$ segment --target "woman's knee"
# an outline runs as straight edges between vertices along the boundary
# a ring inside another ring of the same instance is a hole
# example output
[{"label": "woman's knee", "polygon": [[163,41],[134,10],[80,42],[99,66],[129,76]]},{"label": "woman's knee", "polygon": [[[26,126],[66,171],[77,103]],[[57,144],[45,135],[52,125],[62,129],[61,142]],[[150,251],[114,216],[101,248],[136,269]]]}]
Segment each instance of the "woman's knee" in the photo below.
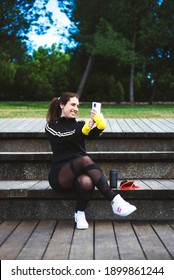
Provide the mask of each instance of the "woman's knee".
[{"label": "woman's knee", "polygon": [[83,165],[85,167],[94,163],[92,159],[87,155],[86,155],[82,157]]},{"label": "woman's knee", "polygon": [[94,189],[94,185],[92,180],[88,175],[84,174],[83,174],[79,176],[78,179],[77,178],[79,185],[80,183],[81,188],[85,190],[89,190],[89,191]]}]

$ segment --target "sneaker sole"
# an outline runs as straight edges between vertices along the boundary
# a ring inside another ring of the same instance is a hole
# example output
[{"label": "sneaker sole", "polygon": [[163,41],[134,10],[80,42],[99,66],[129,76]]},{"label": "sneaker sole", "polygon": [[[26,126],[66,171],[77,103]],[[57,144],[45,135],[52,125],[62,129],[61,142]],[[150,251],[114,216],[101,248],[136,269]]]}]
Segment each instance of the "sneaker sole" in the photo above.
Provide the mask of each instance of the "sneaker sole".
[{"label": "sneaker sole", "polygon": [[89,228],[89,226],[85,227],[78,227],[76,223],[76,229],[80,230],[84,230]]}]

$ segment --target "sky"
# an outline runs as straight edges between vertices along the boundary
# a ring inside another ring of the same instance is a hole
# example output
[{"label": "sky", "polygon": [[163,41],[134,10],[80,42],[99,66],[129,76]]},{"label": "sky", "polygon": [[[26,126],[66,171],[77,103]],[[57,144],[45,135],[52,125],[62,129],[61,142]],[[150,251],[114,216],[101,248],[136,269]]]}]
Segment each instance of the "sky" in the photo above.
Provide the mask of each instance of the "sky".
[{"label": "sky", "polygon": [[[47,7],[47,10],[53,13],[53,20],[57,23],[56,26],[57,27],[51,27],[45,35],[37,35],[33,32],[35,31],[31,31],[29,36],[30,40],[30,43],[33,49],[38,49],[39,46],[45,46],[49,47],[54,43],[60,44],[59,43],[65,44],[67,43],[67,39],[64,37],[58,34],[64,33],[66,34],[67,32],[65,28],[66,27],[70,25],[70,21],[69,20],[65,14],[61,12],[58,6],[57,0],[49,0],[49,1],[46,7]],[[41,0],[37,0],[39,1]]]}]

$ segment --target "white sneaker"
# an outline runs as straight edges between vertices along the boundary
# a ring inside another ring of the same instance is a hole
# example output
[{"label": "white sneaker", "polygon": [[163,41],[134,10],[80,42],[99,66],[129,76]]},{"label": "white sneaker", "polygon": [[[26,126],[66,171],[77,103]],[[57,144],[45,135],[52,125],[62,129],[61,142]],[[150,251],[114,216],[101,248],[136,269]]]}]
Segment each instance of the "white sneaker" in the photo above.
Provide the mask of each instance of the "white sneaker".
[{"label": "white sneaker", "polygon": [[125,216],[129,215],[134,212],[137,208],[133,205],[132,205],[124,200],[119,194],[115,196],[111,203],[112,208],[114,213],[120,216]]},{"label": "white sneaker", "polygon": [[77,211],[77,213],[75,213],[75,217],[76,227],[78,229],[87,229],[89,226],[87,221],[86,220],[85,213],[82,211]]}]

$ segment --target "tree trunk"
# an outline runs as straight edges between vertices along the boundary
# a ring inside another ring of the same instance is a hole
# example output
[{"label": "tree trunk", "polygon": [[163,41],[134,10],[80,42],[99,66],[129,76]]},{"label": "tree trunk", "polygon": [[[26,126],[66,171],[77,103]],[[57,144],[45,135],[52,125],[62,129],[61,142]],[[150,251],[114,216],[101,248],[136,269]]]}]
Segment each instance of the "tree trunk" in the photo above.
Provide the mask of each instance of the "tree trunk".
[{"label": "tree trunk", "polygon": [[158,81],[156,80],[155,79],[152,93],[149,103],[151,105],[152,105],[154,100],[155,95],[157,90]]},{"label": "tree trunk", "polygon": [[86,67],[84,73],[80,82],[80,84],[78,88],[77,93],[79,95],[79,99],[81,96],[86,83],[87,79],[89,75],[89,71],[90,72],[93,60],[93,58],[94,57],[90,56]]},{"label": "tree trunk", "polygon": [[134,72],[135,66],[132,62],[131,66],[130,77],[130,102],[133,107],[134,104]]},{"label": "tree trunk", "polygon": [[[130,102],[133,107],[134,104],[134,77],[135,65],[132,61],[131,65],[130,76]],[[133,46],[133,51],[135,51],[136,34],[136,31],[134,31],[133,38],[133,42],[132,40]]]}]

